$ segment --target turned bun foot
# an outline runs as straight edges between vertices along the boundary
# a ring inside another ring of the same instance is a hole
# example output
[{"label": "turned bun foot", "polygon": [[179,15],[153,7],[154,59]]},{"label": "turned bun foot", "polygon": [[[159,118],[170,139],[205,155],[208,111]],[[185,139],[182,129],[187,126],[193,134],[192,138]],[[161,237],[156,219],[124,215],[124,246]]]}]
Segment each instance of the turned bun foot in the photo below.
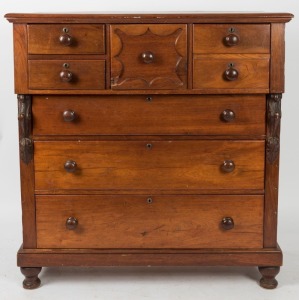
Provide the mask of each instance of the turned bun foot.
[{"label": "turned bun foot", "polygon": [[39,274],[42,268],[40,267],[21,267],[20,269],[22,274],[26,277],[25,278],[23,282],[23,285],[24,289],[35,289],[39,287],[41,283],[40,279],[38,278],[38,274]]},{"label": "turned bun foot", "polygon": [[267,289],[274,289],[277,287],[278,283],[278,282],[275,278],[279,272],[280,271],[280,267],[258,267],[260,274],[261,272],[262,277],[260,280],[260,286]]}]

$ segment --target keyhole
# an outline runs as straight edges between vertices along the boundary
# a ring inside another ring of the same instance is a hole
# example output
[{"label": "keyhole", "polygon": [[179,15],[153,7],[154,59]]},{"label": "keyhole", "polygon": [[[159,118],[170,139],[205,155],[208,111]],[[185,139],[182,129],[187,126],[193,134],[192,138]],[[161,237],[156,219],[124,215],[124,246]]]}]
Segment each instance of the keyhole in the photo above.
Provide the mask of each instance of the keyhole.
[{"label": "keyhole", "polygon": [[68,63],[64,63],[63,65],[63,69],[64,67],[65,69],[69,68],[69,64]]},{"label": "keyhole", "polygon": [[228,66],[229,67],[231,68],[234,67],[234,63],[229,63]]},{"label": "keyhole", "polygon": [[153,146],[151,145],[153,144],[148,143],[147,145],[146,143],[146,148],[150,150],[150,148],[151,150]]},{"label": "keyhole", "polygon": [[153,199],[149,197],[148,199],[147,197],[147,203],[149,204],[153,203]]},{"label": "keyhole", "polygon": [[152,100],[152,96],[147,96],[146,99],[147,102],[151,102]]},{"label": "keyhole", "polygon": [[61,30],[65,33],[68,33],[69,31],[69,29],[68,28],[64,28]]},{"label": "keyhole", "polygon": [[230,32],[228,33],[234,33],[235,32],[235,28],[231,27],[231,29],[230,27],[228,31]]}]

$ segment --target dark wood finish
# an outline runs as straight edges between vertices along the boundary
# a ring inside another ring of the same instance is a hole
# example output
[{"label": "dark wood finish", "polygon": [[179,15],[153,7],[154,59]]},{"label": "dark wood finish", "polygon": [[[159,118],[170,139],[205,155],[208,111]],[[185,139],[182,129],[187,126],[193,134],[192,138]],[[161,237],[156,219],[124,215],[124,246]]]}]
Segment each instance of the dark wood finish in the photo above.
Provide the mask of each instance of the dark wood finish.
[{"label": "dark wood finish", "polygon": [[262,274],[262,278],[260,280],[260,286],[266,289],[274,289],[277,287],[278,283],[276,279],[275,278],[278,274],[280,270],[280,267],[278,266],[274,266],[276,267],[260,267],[258,268],[260,273]]},{"label": "dark wood finish", "polygon": [[70,173],[74,173],[77,169],[77,165],[75,161],[71,160],[69,160],[65,162],[64,167],[65,170]]},{"label": "dark wood finish", "polygon": [[[81,134],[98,135],[138,135],[142,134],[152,135],[156,134],[161,135],[200,135],[240,135],[244,134],[257,135],[265,135],[265,96],[258,95],[254,96],[240,95],[232,96],[180,96],[170,95],[166,96],[156,95],[151,95],[151,101],[148,101],[146,95],[127,96],[74,96],[70,97],[64,96],[33,96],[34,135],[77,135]],[[73,122],[67,123],[65,118]],[[45,111],[47,116],[45,119]]]},{"label": "dark wood finish", "polygon": [[226,173],[230,173],[234,171],[235,167],[235,165],[234,161],[230,160],[225,160],[221,166],[221,170]]},{"label": "dark wood finish", "polygon": [[240,24],[219,24],[215,25],[211,24],[194,24],[194,33],[193,52],[198,54],[219,53],[221,54],[226,53],[270,53],[270,24],[252,24],[248,25]]},{"label": "dark wood finish", "polygon": [[257,266],[267,266],[271,265],[281,266],[282,262],[282,253],[280,248],[248,249],[30,249],[26,250],[21,248],[18,253],[18,266],[34,266],[34,264],[42,266],[136,266],[174,266],[192,266],[196,265],[201,266]]},{"label": "dark wood finish", "polygon": [[[263,196],[154,196],[151,202],[147,201],[148,197],[144,196],[85,196],[36,196],[37,214],[37,248],[138,248],[245,248],[261,248],[263,244],[262,232],[263,228]],[[227,215],[232,216],[235,225],[233,229],[229,224],[223,225],[222,219]],[[72,215],[70,223],[77,228],[65,228],[65,221]]]},{"label": "dark wood finish", "polygon": [[221,114],[221,119],[225,122],[231,122],[235,120],[236,115],[234,111],[230,109],[225,109]]},{"label": "dark wood finish", "polygon": [[264,247],[275,247],[277,240],[277,227],[278,205],[278,195],[279,173],[279,160],[280,138],[281,103],[282,94],[269,94],[267,97],[267,129],[266,152],[265,177],[265,205],[264,228]]},{"label": "dark wood finish", "polygon": [[77,229],[78,225],[78,220],[74,217],[69,217],[68,219],[67,217],[66,224],[66,228],[69,230],[73,230]]},{"label": "dark wood finish", "polygon": [[32,60],[28,62],[29,66],[29,88],[38,90],[49,89],[81,89],[85,90],[92,89],[105,89],[105,61],[101,60],[83,60],[79,61],[75,60],[53,60],[49,61],[43,60]]},{"label": "dark wood finish", "polygon": [[279,24],[271,24],[271,37],[272,35],[271,44],[271,49],[270,80],[270,93],[283,93],[284,91],[285,80],[284,76],[285,56],[285,23]]},{"label": "dark wood finish", "polygon": [[19,139],[20,159],[27,165],[33,158],[33,142],[31,138],[32,128],[32,103],[31,96],[27,95],[18,95],[18,110],[19,132]]},{"label": "dark wood finish", "polygon": [[13,27],[14,49],[14,78],[15,94],[24,94],[28,93],[28,65],[27,46],[28,48],[27,41],[27,26],[24,24],[14,24]]},{"label": "dark wood finish", "polygon": [[90,24],[84,24],[76,25],[72,24],[54,25],[56,24],[44,25],[39,24],[37,25],[28,25],[28,53],[31,54],[99,54],[105,54],[105,29],[104,25]]},{"label": "dark wood finish", "polygon": [[282,253],[277,244],[278,175],[281,108],[281,93],[284,89],[284,25],[294,16],[286,13],[242,13],[136,14],[7,14],[7,19],[14,24],[15,89],[19,96],[20,161],[23,222],[23,246],[18,253],[18,264],[25,276],[24,288],[33,288],[40,284],[38,274],[42,266],[193,265],[246,265],[259,266],[262,277],[260,284],[266,288],[275,288],[277,284],[275,278],[282,263]]},{"label": "dark wood finish", "polygon": [[112,25],[110,30],[111,42],[111,89],[185,89],[187,86],[187,29],[186,25],[159,25],[147,24],[145,25]]},{"label": "dark wood finish", "polygon": [[221,222],[221,227],[225,230],[230,230],[234,228],[234,222],[233,218],[229,217],[224,217]]},{"label": "dark wood finish", "polygon": [[223,89],[229,88],[232,89],[236,88],[243,89],[241,88],[252,89],[252,93],[256,89],[269,89],[269,59],[265,58],[256,59],[243,57],[240,56],[224,58],[215,58],[208,55],[196,56],[193,66],[193,88],[196,89],[203,89],[201,88],[212,89],[216,88]]},{"label": "dark wood finish", "polygon": [[23,287],[26,289],[35,289],[39,287],[41,283],[40,279],[38,278],[38,274],[39,274],[42,268],[40,267],[21,267],[20,269],[22,274],[26,277],[25,278],[23,282]]},{"label": "dark wood finish", "polygon": [[[125,189],[161,190],[165,189],[180,190],[207,189],[229,189],[235,188],[240,189],[264,189],[264,141],[122,141],[99,141],[79,142],[35,142],[35,190],[72,189],[108,189],[112,190]],[[235,171],[228,173],[221,172],[221,167],[224,161],[234,159]],[[66,172],[63,166],[67,160],[74,160],[77,164],[77,171],[70,174]],[[148,150],[147,143],[152,143],[152,149]]]}]

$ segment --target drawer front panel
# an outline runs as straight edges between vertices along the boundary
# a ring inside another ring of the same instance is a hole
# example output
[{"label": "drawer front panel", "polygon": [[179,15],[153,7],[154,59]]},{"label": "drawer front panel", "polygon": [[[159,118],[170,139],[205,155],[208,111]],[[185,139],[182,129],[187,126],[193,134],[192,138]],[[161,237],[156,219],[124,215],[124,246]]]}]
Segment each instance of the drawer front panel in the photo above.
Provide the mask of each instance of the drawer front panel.
[{"label": "drawer front panel", "polygon": [[224,59],[214,59],[210,60],[205,58],[203,59],[198,58],[194,60],[193,87],[195,89],[269,89],[269,59],[242,59],[238,58]]},{"label": "drawer front panel", "polygon": [[187,25],[179,24],[156,25],[152,24],[136,25],[112,25],[110,33],[111,35],[111,71],[112,81],[111,85],[112,89],[185,89],[187,84]]},{"label": "drawer front panel", "polygon": [[28,25],[28,50],[29,54],[105,54],[105,44],[104,25],[92,24],[82,24],[78,25],[70,24],[64,24],[58,25],[51,24],[47,25]]},{"label": "drawer front panel", "polygon": [[196,96],[192,95],[168,96],[155,95],[151,96],[142,95],[134,96],[128,96],[74,96],[70,97],[60,96],[34,96],[33,103],[34,126],[33,131],[34,135],[76,135],[80,134],[87,135],[166,135],[170,134],[207,135],[265,135],[265,96]]},{"label": "drawer front panel", "polygon": [[266,24],[261,25],[259,24],[250,25],[236,24],[219,24],[215,25],[211,24],[198,24],[194,26],[194,33],[193,52],[198,54],[221,53],[270,53],[270,25]]},{"label": "drawer front panel", "polygon": [[35,142],[34,146],[35,152],[35,190],[71,189],[132,190],[173,190],[214,189],[264,189],[264,159],[265,145],[264,141],[203,141],[110,141],[46,142]]},{"label": "drawer front panel", "polygon": [[[127,196],[123,195],[93,196],[36,196],[37,226],[37,248],[44,248],[261,248],[263,244],[263,196],[152,196],[150,201],[147,196]],[[222,219],[230,217],[233,221],[233,228],[224,227]]]},{"label": "drawer front panel", "polygon": [[42,60],[29,60],[29,89],[42,89],[40,90],[48,89],[62,90],[79,89],[85,90],[92,89],[96,90],[99,89],[105,89],[105,60],[70,60],[66,61],[62,60],[50,60],[46,61]]}]

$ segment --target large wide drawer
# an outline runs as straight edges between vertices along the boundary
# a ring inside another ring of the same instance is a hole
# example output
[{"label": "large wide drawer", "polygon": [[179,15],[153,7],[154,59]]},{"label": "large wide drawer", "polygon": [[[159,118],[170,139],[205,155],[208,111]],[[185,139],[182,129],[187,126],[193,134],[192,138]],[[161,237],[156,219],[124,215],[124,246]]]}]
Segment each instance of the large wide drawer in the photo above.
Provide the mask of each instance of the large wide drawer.
[{"label": "large wide drawer", "polygon": [[36,196],[37,248],[44,248],[261,248],[263,244],[263,196],[167,196],[154,196],[150,198],[146,196],[123,195],[91,196],[69,196]]},{"label": "large wide drawer", "polygon": [[198,54],[223,53],[270,53],[270,24],[199,24],[194,25],[193,52]]},{"label": "large wide drawer", "polygon": [[33,108],[34,126],[33,131],[34,135],[265,135],[265,96],[231,95],[222,96],[208,95],[204,96],[188,95],[165,96],[157,95],[150,96],[142,95],[125,95],[121,96],[33,96]]},{"label": "large wide drawer", "polygon": [[29,54],[105,54],[105,38],[104,25],[96,24],[53,24],[32,25],[28,25],[28,50]]},{"label": "large wide drawer", "polygon": [[79,89],[84,90],[92,89],[90,90],[105,89],[105,60],[29,60],[28,64],[29,72],[29,89],[45,90],[49,89],[60,90]]},{"label": "large wide drawer", "polygon": [[255,189],[264,190],[264,163],[265,141],[209,141],[205,140],[197,141],[79,141],[34,142],[35,160],[35,190],[76,190],[80,189],[121,190],[168,190],[176,191],[180,190],[217,189]]}]

